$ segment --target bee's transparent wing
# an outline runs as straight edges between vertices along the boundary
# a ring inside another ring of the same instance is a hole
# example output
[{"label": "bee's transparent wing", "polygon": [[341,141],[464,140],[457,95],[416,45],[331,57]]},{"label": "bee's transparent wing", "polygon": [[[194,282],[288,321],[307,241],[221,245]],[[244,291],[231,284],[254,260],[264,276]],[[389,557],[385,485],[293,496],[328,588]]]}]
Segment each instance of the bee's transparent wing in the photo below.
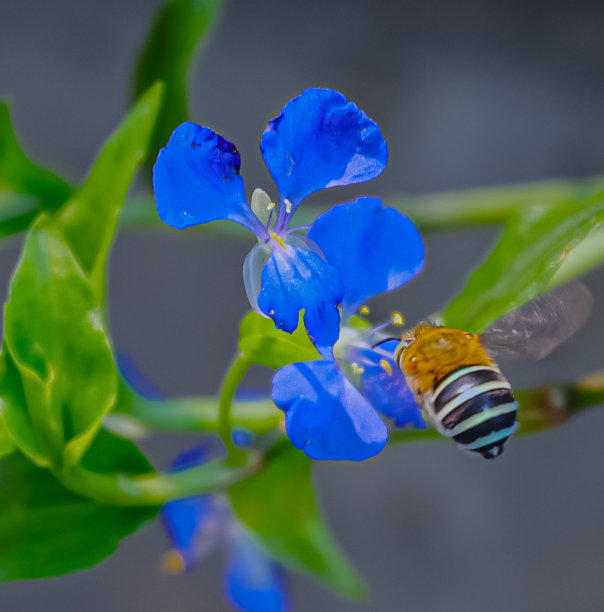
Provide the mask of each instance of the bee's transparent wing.
[{"label": "bee's transparent wing", "polygon": [[501,355],[507,355],[522,359],[541,359],[548,355],[558,346],[570,338],[587,320],[593,303],[591,292],[584,284],[575,281],[536,298],[517,309],[502,316],[491,325],[482,336],[483,345],[491,352]]}]

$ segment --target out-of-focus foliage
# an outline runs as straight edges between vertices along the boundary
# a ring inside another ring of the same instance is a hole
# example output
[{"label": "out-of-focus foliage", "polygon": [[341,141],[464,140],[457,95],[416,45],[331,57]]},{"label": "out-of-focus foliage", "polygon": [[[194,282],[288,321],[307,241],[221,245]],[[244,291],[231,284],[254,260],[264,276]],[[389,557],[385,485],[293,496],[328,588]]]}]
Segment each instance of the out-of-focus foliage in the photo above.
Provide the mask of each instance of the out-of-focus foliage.
[{"label": "out-of-focus foliage", "polygon": [[134,87],[134,96],[138,97],[155,82],[162,81],[165,86],[165,94],[149,149],[149,161],[153,163],[160,148],[165,145],[172,131],[181,123],[189,118],[187,99],[187,73],[195,50],[203,39],[217,16],[222,0],[170,0],[161,6],[142,49],[135,72]]},{"label": "out-of-focus foliage", "polygon": [[[55,576],[94,565],[110,555],[115,551],[121,539],[131,534],[145,521],[155,516],[160,508],[123,508],[100,505],[86,498],[70,492],[61,485],[48,470],[37,468],[19,452],[3,459],[0,468],[0,582]],[[104,473],[118,470],[129,475],[148,472],[152,467],[132,443],[111,434],[101,431],[84,457],[84,465],[94,471]]]},{"label": "out-of-focus foliage", "polygon": [[32,162],[27,156],[18,142],[11,123],[8,103],[0,101],[0,238],[26,229],[38,212],[45,210],[55,210],[71,195],[72,188],[65,180],[52,172]]},{"label": "out-of-focus foliage", "polygon": [[364,590],[358,577],[339,551],[320,515],[311,480],[311,460],[291,446],[289,442],[284,440],[271,449],[267,455],[264,467],[260,473],[230,487],[229,496],[233,510],[238,518],[257,536],[264,547],[284,565],[310,573],[341,593],[355,599],[364,598]]},{"label": "out-of-focus foliage", "polygon": [[145,92],[124,121],[106,143],[91,170],[85,182],[62,208],[58,217],[60,228],[90,281],[100,303],[103,304],[106,260],[116,229],[118,217],[135,172],[145,157],[163,95],[163,86],[159,82]]}]

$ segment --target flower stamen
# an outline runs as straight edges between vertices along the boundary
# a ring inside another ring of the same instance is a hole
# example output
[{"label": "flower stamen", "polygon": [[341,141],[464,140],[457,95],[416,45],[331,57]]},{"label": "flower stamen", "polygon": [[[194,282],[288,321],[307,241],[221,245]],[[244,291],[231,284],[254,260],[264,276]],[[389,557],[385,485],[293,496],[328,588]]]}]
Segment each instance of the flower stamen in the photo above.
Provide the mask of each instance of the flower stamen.
[{"label": "flower stamen", "polygon": [[164,556],[162,560],[162,569],[164,573],[171,574],[179,574],[183,572],[186,568],[185,560],[181,554],[176,550],[172,549],[167,552]]},{"label": "flower stamen", "polygon": [[352,362],[351,365],[353,373],[353,374],[358,375],[362,374],[365,370],[365,368],[361,366],[356,362]]},{"label": "flower stamen", "polygon": [[286,247],[285,243],[281,237],[274,232],[270,232],[270,238],[274,240],[281,246],[284,251],[286,250]]},{"label": "flower stamen", "polygon": [[391,321],[393,326],[403,326],[405,323],[405,319],[402,313],[398,311],[393,311],[391,315]]},{"label": "flower stamen", "polygon": [[389,361],[383,358],[379,360],[379,364],[382,368],[389,376],[393,376],[393,371],[391,365]]}]

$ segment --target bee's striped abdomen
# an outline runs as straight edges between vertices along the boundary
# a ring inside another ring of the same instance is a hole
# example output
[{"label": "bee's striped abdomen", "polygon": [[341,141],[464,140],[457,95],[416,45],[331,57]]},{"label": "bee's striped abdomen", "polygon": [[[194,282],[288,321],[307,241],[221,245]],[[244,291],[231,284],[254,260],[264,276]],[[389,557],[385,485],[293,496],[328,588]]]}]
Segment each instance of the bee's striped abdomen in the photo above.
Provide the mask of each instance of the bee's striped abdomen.
[{"label": "bee's striped abdomen", "polygon": [[510,384],[496,367],[477,365],[457,369],[450,373],[437,385],[431,398],[431,415],[442,433],[454,439],[463,449],[480,453],[486,458],[494,458],[501,453],[505,442],[516,428],[517,403],[513,396]]}]

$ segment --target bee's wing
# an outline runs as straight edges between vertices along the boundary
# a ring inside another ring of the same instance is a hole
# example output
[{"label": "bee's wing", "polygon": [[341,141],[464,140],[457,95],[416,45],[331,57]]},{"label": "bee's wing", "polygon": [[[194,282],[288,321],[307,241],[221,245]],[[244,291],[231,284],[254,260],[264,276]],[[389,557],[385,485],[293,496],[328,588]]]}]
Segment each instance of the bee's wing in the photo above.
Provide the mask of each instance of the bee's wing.
[{"label": "bee's wing", "polygon": [[593,302],[592,294],[585,285],[575,281],[536,298],[517,309],[500,317],[485,331],[481,338],[485,347],[492,353],[527,359],[541,359],[548,355],[558,346],[570,338],[586,321],[590,313]]}]

